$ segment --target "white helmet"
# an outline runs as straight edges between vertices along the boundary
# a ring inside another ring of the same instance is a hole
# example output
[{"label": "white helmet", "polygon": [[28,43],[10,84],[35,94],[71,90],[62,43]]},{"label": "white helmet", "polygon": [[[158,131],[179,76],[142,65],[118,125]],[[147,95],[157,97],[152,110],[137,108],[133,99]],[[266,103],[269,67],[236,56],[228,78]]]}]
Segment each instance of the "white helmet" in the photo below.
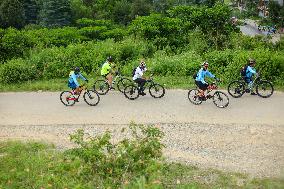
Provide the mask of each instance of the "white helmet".
[{"label": "white helmet", "polygon": [[202,66],[207,65],[209,66],[209,63],[206,61],[205,60],[202,64]]}]

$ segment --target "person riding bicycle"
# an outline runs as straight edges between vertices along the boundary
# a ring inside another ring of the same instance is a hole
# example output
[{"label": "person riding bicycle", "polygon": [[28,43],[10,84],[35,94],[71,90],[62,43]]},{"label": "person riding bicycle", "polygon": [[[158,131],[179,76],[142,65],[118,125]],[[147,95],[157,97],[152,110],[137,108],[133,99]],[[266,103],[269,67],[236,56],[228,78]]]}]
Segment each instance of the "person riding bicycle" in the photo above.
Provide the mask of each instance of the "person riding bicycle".
[{"label": "person riding bicycle", "polygon": [[256,62],[255,60],[250,58],[248,61],[247,67],[246,65],[243,69],[244,73],[241,75],[245,75],[243,77],[244,81],[248,84],[248,89],[251,93],[251,95],[256,95],[256,94],[253,90],[253,82],[252,77],[257,74],[256,69],[254,67]]},{"label": "person riding bicycle", "polygon": [[213,78],[217,79],[215,80],[220,80],[217,78],[210,72],[208,70],[209,63],[206,61],[204,62],[203,62],[201,66],[203,67],[198,71],[198,72],[195,79],[195,83],[198,87],[199,88],[199,92],[198,96],[202,99],[200,100],[206,100],[205,94],[204,94],[207,89],[209,85],[208,84],[205,80],[206,75],[207,76]]},{"label": "person riding bicycle", "polygon": [[72,70],[69,74],[68,87],[69,87],[76,92],[75,93],[75,94],[79,94],[82,90],[81,88],[80,90],[80,85],[78,81],[76,80],[79,78],[83,79],[84,81],[88,82],[88,78],[87,80],[80,72],[80,68],[79,67],[75,67],[74,70]]},{"label": "person riding bicycle", "polygon": [[112,72],[113,68],[112,70],[113,58],[110,56],[109,56],[106,61],[102,66],[101,71],[101,75],[105,78],[106,78],[110,87],[110,89],[113,89],[112,83],[113,77]]},{"label": "person riding bicycle", "polygon": [[144,60],[141,60],[138,67],[137,67],[133,73],[133,81],[137,83],[138,85],[139,91],[137,92],[143,96],[147,94],[144,91],[144,86],[147,81],[143,75],[145,71],[147,71],[146,65]]}]

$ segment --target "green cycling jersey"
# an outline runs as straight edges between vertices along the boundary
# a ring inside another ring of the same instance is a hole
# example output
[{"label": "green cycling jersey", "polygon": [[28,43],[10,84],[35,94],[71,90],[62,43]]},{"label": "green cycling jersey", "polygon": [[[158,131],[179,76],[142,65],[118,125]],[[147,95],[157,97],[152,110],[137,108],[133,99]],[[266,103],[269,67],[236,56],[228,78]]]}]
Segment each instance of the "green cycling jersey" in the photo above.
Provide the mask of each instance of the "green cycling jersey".
[{"label": "green cycling jersey", "polygon": [[107,60],[103,65],[101,71],[101,75],[106,75],[110,72],[111,68],[110,64]]}]

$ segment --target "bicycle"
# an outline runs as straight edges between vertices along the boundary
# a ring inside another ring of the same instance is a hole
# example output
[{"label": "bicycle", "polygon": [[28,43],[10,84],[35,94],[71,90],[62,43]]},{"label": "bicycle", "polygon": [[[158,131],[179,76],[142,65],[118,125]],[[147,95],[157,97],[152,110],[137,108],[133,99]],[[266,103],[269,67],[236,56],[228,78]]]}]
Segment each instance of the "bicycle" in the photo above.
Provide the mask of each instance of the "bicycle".
[{"label": "bicycle", "polygon": [[80,90],[79,94],[75,94],[75,90],[67,91],[65,91],[61,92],[60,97],[61,102],[66,106],[73,106],[78,100],[83,90],[85,91],[83,95],[84,100],[88,105],[92,106],[96,106],[100,101],[100,97],[96,90],[88,90],[86,86],[84,85],[83,85],[79,87],[82,89]]},{"label": "bicycle", "polygon": [[[128,78],[122,75],[120,71],[117,71],[115,74],[115,76],[112,82],[112,86],[115,86],[115,84],[117,88],[122,94],[124,89],[121,87],[125,87],[128,84],[133,82]],[[100,79],[96,80],[93,86],[94,90],[96,90],[100,95],[104,95],[107,94],[110,89],[110,86],[107,80],[108,79]]]},{"label": "bicycle", "polygon": [[[149,88],[149,94],[154,98],[161,98],[163,97],[165,93],[165,89],[161,84],[154,82],[152,75],[151,75],[149,79],[149,80],[146,81],[144,88]],[[136,99],[140,96],[138,84],[133,83],[125,87],[124,92],[125,97],[131,100],[135,100]]]},{"label": "bicycle", "polygon": [[[274,90],[273,84],[270,81],[266,80],[262,80],[260,77],[260,73],[258,73],[254,79],[253,82],[252,87],[253,89],[255,85],[256,92],[259,97],[266,98],[270,97],[273,94]],[[237,98],[241,97],[244,93],[248,93],[251,92],[249,88],[248,90],[248,84],[243,80],[245,79],[238,79],[240,80],[235,80],[229,83],[228,88],[228,92],[232,97]]]},{"label": "bicycle", "polygon": [[[196,105],[200,105],[203,101],[205,101],[209,99],[212,99],[214,104],[218,107],[220,108],[224,108],[228,106],[229,104],[229,97],[223,92],[215,89],[218,89],[217,83],[214,82],[210,84],[209,85],[207,88],[207,93],[204,98],[203,98],[198,95],[199,91],[199,89],[198,88],[194,89],[190,89],[188,92],[188,98],[190,102]],[[211,95],[210,93],[214,90],[217,90]]]}]

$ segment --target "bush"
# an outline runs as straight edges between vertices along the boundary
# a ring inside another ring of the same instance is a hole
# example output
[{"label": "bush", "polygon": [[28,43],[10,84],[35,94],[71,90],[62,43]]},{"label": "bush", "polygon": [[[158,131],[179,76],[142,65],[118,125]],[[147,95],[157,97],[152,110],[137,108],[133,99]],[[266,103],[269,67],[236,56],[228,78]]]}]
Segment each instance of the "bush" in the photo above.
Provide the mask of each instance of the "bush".
[{"label": "bush", "polygon": [[106,31],[107,31],[107,27],[105,26],[94,26],[90,27],[85,27],[80,29],[79,31],[81,35],[88,37],[88,38],[93,40],[96,39],[101,39],[101,35],[100,37],[101,33],[102,33]]},{"label": "bush", "polygon": [[27,34],[15,29],[10,28],[6,30],[1,32],[0,36],[0,42],[1,54],[0,58],[3,58],[0,61],[4,62],[5,61],[12,58],[23,57],[27,52],[30,48],[34,47],[35,43],[35,41],[27,35]]},{"label": "bush", "polygon": [[0,67],[0,71],[1,81],[3,83],[8,83],[6,84],[13,83],[17,83],[25,81],[32,80],[36,79],[38,75],[37,73],[36,66],[34,65],[27,64],[24,60],[20,59],[15,59],[17,60],[12,60],[5,64],[4,64]]},{"label": "bush", "polygon": [[163,133],[158,129],[154,127],[131,124],[129,128],[130,128],[131,137],[120,141],[115,144],[111,143],[111,138],[110,133],[106,133],[101,136],[92,137],[90,136],[85,136],[83,130],[78,130],[75,134],[71,135],[71,141],[75,142],[80,147],[70,150],[68,154],[72,155],[79,158],[85,162],[84,165],[85,169],[90,170],[89,175],[90,173],[95,180],[94,187],[103,188],[118,188],[122,186],[126,183],[129,183],[137,178],[144,177],[148,181],[154,177],[160,172],[162,165],[159,160],[161,161],[163,144],[161,142],[161,138],[163,137]]},{"label": "bush", "polygon": [[149,60],[148,68],[150,68],[152,72],[156,75],[167,76],[173,76],[171,75],[180,76],[190,76],[194,74],[197,71],[202,60],[200,56],[194,52],[191,51],[176,55],[172,56],[168,56],[162,52],[161,51],[157,53],[156,53],[153,58]]}]

